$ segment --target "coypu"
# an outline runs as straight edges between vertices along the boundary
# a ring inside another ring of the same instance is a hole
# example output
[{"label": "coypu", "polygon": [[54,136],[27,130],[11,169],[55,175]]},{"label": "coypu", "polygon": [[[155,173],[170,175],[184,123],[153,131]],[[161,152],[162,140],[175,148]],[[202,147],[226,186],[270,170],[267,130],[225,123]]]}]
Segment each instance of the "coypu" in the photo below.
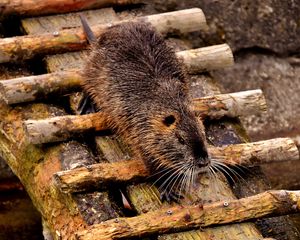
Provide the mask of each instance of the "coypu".
[{"label": "coypu", "polygon": [[92,50],[83,72],[83,89],[91,98],[97,109],[107,113],[111,120],[109,126],[123,137],[136,154],[142,158],[159,189],[162,197],[169,201],[181,195],[182,188],[187,188],[191,183],[195,175],[207,170],[210,164],[206,146],[206,142],[203,124],[195,116],[190,107],[191,101],[188,95],[187,79],[181,63],[177,58],[172,48],[167,45],[163,37],[157,33],[150,24],[133,22],[122,23],[109,27],[97,40],[93,35],[85,19],[81,17],[83,27],[91,45]]}]

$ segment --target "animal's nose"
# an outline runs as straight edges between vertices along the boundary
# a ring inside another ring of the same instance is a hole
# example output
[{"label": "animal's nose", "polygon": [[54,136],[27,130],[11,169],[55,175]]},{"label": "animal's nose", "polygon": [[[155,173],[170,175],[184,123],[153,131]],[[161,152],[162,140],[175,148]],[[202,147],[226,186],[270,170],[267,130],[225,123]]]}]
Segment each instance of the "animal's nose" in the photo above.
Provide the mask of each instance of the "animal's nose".
[{"label": "animal's nose", "polygon": [[210,163],[210,158],[207,156],[203,158],[198,158],[196,162],[197,166],[200,168],[202,168],[208,166]]}]

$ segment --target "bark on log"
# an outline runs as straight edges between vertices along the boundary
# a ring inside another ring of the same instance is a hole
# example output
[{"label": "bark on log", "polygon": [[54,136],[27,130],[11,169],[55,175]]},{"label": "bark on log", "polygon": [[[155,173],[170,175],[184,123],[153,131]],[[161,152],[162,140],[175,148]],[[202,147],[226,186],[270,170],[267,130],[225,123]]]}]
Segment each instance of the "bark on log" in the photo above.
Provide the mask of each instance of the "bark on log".
[{"label": "bark on log", "polygon": [[[70,71],[65,71],[33,76],[19,78],[0,81],[0,93],[7,104],[14,104],[23,102],[34,101],[40,99],[46,98],[50,95],[57,94],[66,94],[79,89],[81,82],[80,70],[74,70]],[[176,55],[183,59],[185,65],[189,72],[189,73],[193,74],[209,69],[215,69],[233,64],[232,57],[232,53],[228,45],[225,44],[208,47],[211,51],[207,54],[202,54],[202,52],[207,52],[202,48],[177,52]],[[226,111],[227,106],[223,106],[225,102],[229,102],[226,104],[234,105],[235,98],[243,98],[245,102],[237,111],[248,111],[257,107],[257,105],[252,106],[247,104],[248,99],[248,95],[243,92],[241,96],[235,94],[232,98],[229,94],[227,99],[223,98],[219,100],[221,104],[216,104],[216,106],[223,107]],[[249,97],[253,98],[260,97],[264,97],[257,91],[258,96],[254,95],[249,91]],[[265,100],[261,98],[262,107],[265,107]],[[207,100],[209,105],[210,99]],[[255,99],[255,101],[259,101],[259,99]]]},{"label": "bark on log", "polygon": [[216,45],[193,50],[184,51],[177,53],[177,57],[182,58],[186,65],[189,73],[197,73],[202,71],[206,71],[232,66],[234,62],[233,56],[232,52],[230,48],[227,44],[219,44],[221,45]]},{"label": "bark on log", "polygon": [[262,164],[266,164],[272,162],[277,162],[293,160],[299,160],[299,151],[295,143],[292,139],[288,138],[277,138],[273,139],[262,141],[232,145],[222,146],[224,147],[211,148],[210,152],[214,158],[226,163],[228,165],[238,165],[253,166]]},{"label": "bark on log", "polygon": [[[51,34],[46,34],[27,36],[22,36],[0,39],[0,63],[12,61],[19,61],[32,58],[35,54],[47,54],[71,51],[74,51],[85,48],[87,44],[85,35],[81,29],[70,30],[72,29],[67,29],[59,32],[55,32]],[[190,9],[140,17],[132,20],[135,21],[143,21],[148,22],[154,26],[161,34],[172,33],[178,34],[201,30],[207,28],[205,17],[201,9],[197,8]],[[101,25],[96,25],[91,27],[93,32],[97,37],[101,35],[110,24],[103,24]],[[115,22],[111,24],[116,24],[121,22]]]},{"label": "bark on log", "polygon": [[180,206],[172,207],[151,212],[138,216],[130,218],[120,218],[109,220],[100,224],[94,225],[83,231],[75,233],[75,239],[86,240],[106,240],[119,239],[131,237],[141,237],[147,235],[164,233],[173,231],[177,231],[202,227],[207,227],[213,225],[218,225],[236,222],[240,222],[252,219],[258,218],[296,213],[300,211],[300,191],[294,191],[277,190],[269,191],[249,197],[236,200],[222,201],[205,205],[200,204],[192,206]]},{"label": "bark on log", "polygon": [[255,90],[251,90],[227,94],[223,94],[211,96],[203,97],[204,98],[193,99],[193,109],[196,114],[202,117],[206,117],[207,116],[214,119],[218,119],[225,116],[230,117],[248,116],[249,115],[264,112],[267,110],[266,101],[264,97],[263,92],[259,89]]},{"label": "bark on log", "polygon": [[[130,160],[111,163],[107,163],[95,164],[88,167],[83,167],[68,171],[59,172],[54,175],[54,182],[64,193],[75,192],[82,192],[90,189],[105,188],[109,183],[134,182],[147,177],[148,173],[142,161],[140,160]],[[299,160],[299,152],[295,144],[291,139],[285,138],[280,138],[251,143],[238,144],[222,147],[209,147],[209,153],[212,158],[217,160],[223,164],[235,166],[236,165],[242,165],[248,167],[272,162],[289,161],[295,161]]]},{"label": "bark on log", "polygon": [[110,6],[132,4],[136,4],[142,2],[139,0],[79,0],[76,1],[72,0],[48,0],[50,1],[42,0],[34,0],[36,1],[28,0],[0,0],[0,16],[11,15],[33,16],[53,14],[64,13],[73,11],[77,11],[86,9],[90,9],[106,7]]},{"label": "bark on log", "polygon": [[68,115],[39,120],[26,120],[24,123],[24,127],[29,141],[34,144],[37,144],[49,142],[55,142],[65,140],[72,136],[74,134],[79,134],[91,130],[98,131],[107,129],[107,116],[103,113],[93,113],[95,114],[81,115],[80,116],[74,115]]},{"label": "bark on log", "polygon": [[80,90],[81,78],[80,71],[73,71],[55,72],[55,73],[24,77],[0,81],[0,95],[2,95],[3,100],[8,104],[15,104],[17,103],[34,101],[40,99],[46,98],[54,94],[61,95],[66,94],[70,92]]},{"label": "bark on log", "polygon": [[[104,130],[107,128],[108,116],[101,112],[85,115],[73,115],[57,117],[39,120],[28,120],[24,122],[24,126],[28,138],[31,143],[36,144],[66,140],[75,134],[82,133],[86,131],[97,130],[95,131]],[[208,116],[211,118],[220,118],[224,116],[235,117],[246,114],[251,114],[260,112],[266,110],[266,106],[262,91],[260,90],[249,91],[229,94],[224,94],[201,98],[196,99],[193,103],[193,108],[199,116],[203,117]]]}]

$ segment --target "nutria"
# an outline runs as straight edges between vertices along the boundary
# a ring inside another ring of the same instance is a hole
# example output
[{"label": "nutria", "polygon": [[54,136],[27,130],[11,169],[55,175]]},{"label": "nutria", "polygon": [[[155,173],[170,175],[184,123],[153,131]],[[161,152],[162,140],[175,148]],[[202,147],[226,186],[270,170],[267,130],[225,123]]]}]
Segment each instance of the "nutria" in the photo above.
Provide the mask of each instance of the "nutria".
[{"label": "nutria", "polygon": [[207,151],[203,124],[198,120],[190,109],[191,101],[188,94],[188,84],[182,63],[177,59],[172,48],[167,45],[163,37],[155,31],[151,25],[146,23],[128,22],[109,27],[97,40],[93,37],[90,29],[84,19],[82,19],[84,28],[87,36],[92,41],[91,54],[85,66],[83,74],[83,89],[92,99],[97,109],[107,113],[110,117],[110,127],[120,134],[138,156],[142,158],[164,197],[169,200],[173,192],[178,193],[187,188],[196,174],[206,171],[210,162]]}]

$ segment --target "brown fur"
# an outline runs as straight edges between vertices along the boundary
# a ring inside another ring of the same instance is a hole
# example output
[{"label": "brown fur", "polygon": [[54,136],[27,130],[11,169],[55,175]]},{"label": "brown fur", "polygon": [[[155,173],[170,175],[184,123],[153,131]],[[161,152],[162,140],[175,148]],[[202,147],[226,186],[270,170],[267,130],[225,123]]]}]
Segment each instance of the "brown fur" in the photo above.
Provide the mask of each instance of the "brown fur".
[{"label": "brown fur", "polygon": [[186,77],[181,64],[176,57],[174,51],[167,46],[162,36],[156,33],[152,27],[145,23],[125,23],[108,28],[92,46],[92,52],[84,70],[84,89],[92,98],[98,109],[107,113],[111,118],[111,127],[124,137],[136,153],[141,156],[152,174],[163,169],[176,169],[176,163],[187,163],[200,168],[208,163],[208,158],[206,148],[206,142],[202,123],[197,121],[189,107],[191,103],[187,93],[187,86]]}]

